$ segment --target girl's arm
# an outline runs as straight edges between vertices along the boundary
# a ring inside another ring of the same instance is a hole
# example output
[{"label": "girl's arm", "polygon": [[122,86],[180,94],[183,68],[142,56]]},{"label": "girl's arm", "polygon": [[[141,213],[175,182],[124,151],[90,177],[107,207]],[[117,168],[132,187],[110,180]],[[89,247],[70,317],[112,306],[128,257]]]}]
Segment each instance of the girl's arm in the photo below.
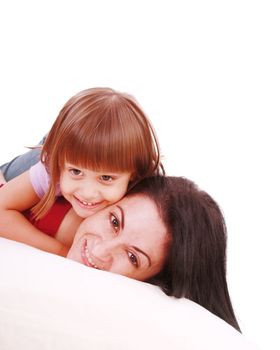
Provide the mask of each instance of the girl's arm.
[{"label": "girl's arm", "polygon": [[34,206],[40,200],[36,194],[30,181],[28,171],[7,182],[0,190],[0,236],[13,240],[24,243],[48,252],[63,256],[67,255],[68,248],[63,244],[54,238],[50,237],[33,226],[24,216],[21,212]]}]

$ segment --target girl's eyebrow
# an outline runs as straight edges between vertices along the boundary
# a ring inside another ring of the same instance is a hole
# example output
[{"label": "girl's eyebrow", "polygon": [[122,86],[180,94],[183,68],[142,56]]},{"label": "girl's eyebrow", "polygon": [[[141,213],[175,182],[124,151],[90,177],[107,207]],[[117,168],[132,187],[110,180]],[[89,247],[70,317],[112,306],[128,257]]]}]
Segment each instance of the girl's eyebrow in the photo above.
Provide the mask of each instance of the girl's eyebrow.
[{"label": "girl's eyebrow", "polygon": [[[135,246],[132,246],[133,250],[134,249],[145,256],[147,258],[149,265],[150,268],[151,266],[151,260],[148,254],[143,251],[139,248]],[[121,216],[121,227],[123,230],[124,226],[124,217],[125,217],[123,208],[121,206],[117,205],[115,206],[120,210]]]}]

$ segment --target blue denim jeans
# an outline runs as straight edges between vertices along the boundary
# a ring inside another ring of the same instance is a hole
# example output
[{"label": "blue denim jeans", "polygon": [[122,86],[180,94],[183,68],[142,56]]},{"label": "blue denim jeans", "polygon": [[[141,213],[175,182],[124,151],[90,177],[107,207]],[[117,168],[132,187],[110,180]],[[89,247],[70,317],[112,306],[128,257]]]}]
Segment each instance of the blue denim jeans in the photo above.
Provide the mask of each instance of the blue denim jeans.
[{"label": "blue denim jeans", "polygon": [[[8,181],[24,172],[29,169],[32,165],[36,164],[40,159],[41,148],[36,148],[16,157],[12,160],[0,166],[0,170],[2,171],[4,178]],[[41,140],[40,144],[44,144],[45,137]]]}]

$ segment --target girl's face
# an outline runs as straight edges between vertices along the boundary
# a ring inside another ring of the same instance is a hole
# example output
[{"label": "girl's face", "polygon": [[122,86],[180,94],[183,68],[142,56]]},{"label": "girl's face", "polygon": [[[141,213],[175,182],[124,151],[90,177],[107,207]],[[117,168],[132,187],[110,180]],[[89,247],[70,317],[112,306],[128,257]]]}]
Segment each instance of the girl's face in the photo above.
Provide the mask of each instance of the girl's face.
[{"label": "girl's face", "polygon": [[146,280],[160,272],[163,267],[169,244],[169,238],[167,230],[160,217],[157,209],[153,201],[142,195],[132,195],[124,198],[116,204],[104,209],[96,214],[84,220],[77,231],[73,244],[68,253],[67,257],[83,264],[89,267],[120,274],[138,280]]},{"label": "girl's face", "polygon": [[125,194],[131,177],[130,173],[97,172],[83,168],[78,167],[70,163],[66,163],[60,177],[60,187],[62,195],[70,202],[77,215],[83,218],[90,216],[105,207],[120,200]]}]

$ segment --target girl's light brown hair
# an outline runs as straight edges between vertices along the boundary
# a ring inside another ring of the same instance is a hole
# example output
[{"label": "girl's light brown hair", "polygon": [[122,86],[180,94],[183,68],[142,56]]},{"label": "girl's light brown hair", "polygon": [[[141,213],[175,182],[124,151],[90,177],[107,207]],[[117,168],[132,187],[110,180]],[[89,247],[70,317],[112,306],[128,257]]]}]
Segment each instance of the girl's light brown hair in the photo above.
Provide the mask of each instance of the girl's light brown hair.
[{"label": "girl's light brown hair", "polygon": [[119,92],[109,88],[92,88],[82,91],[74,96],[64,105],[52,127],[42,148],[41,161],[45,164],[50,177],[50,185],[48,191],[33,209],[36,219],[44,216],[53,204],[56,196],[56,189],[60,179],[60,174],[66,162],[82,167],[97,171],[131,172],[133,176],[129,188],[145,177],[165,172],[160,160],[159,145],[153,128],[149,120],[133,97],[127,94]]}]

